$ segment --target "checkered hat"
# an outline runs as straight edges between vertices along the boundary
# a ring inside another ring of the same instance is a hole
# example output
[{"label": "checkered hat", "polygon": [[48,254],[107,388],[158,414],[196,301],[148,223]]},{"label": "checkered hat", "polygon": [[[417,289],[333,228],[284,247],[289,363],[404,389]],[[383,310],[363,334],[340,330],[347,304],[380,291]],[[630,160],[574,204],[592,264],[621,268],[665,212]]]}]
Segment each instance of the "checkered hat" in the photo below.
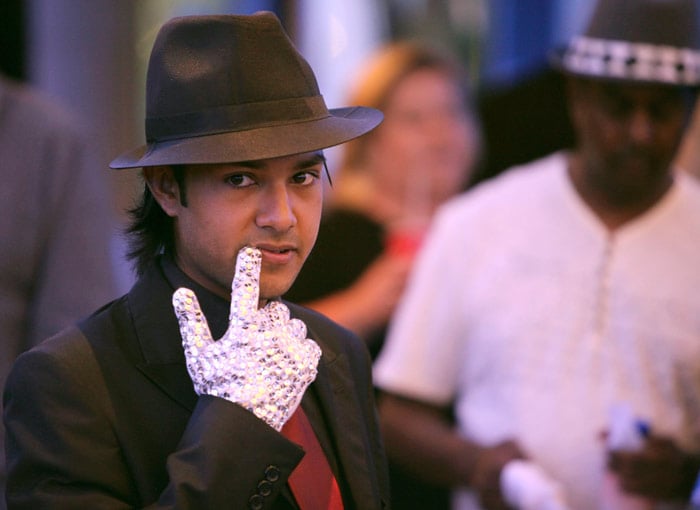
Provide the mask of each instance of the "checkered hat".
[{"label": "checkered hat", "polygon": [[552,63],[566,73],[593,78],[694,87],[700,85],[700,19],[698,11],[698,0],[599,0],[587,29],[585,33],[572,39],[566,47],[553,53]]}]

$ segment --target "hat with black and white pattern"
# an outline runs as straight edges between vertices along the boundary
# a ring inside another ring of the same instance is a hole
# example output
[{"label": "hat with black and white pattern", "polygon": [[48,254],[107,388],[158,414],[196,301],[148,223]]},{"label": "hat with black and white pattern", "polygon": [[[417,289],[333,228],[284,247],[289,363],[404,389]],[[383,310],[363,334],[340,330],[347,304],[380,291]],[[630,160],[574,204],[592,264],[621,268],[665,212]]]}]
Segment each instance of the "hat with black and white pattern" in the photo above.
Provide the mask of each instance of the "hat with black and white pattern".
[{"label": "hat with black and white pattern", "polygon": [[599,0],[585,33],[573,38],[567,46],[554,52],[551,59],[554,66],[567,73],[591,78],[694,87],[700,85],[700,23],[698,0]]}]

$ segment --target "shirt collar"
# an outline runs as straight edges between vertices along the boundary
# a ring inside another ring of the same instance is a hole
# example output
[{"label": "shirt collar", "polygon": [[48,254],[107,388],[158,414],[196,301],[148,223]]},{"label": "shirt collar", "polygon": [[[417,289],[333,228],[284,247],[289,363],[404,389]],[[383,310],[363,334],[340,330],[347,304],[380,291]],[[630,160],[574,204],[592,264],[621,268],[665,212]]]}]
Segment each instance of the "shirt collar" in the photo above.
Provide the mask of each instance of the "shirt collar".
[{"label": "shirt collar", "polygon": [[226,300],[208,290],[185,274],[169,256],[161,256],[160,262],[163,273],[174,290],[183,287],[187,288],[193,291],[197,298],[203,313],[207,320],[213,338],[217,340],[222,337],[228,328],[229,322],[230,304],[230,300]]}]

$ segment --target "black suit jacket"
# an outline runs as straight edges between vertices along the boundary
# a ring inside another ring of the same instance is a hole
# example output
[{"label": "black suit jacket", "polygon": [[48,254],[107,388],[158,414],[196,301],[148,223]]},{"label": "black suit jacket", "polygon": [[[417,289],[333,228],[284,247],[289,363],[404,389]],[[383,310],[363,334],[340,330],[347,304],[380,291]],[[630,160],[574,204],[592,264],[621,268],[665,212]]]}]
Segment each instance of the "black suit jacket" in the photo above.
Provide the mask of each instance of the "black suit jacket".
[{"label": "black suit jacket", "polygon": [[[216,339],[227,327],[228,305],[188,279],[166,260],[148,270],[128,294],[108,305],[79,325],[56,336],[16,359],[4,393],[8,477],[7,496],[8,508],[155,508],[276,509],[297,508],[285,481],[303,456],[303,450],[242,407],[217,397],[196,396],[185,366],[178,325],[170,301],[175,288],[185,284],[196,293]],[[366,510],[388,508],[388,485],[384,453],[376,417],[369,359],[365,348],[355,336],[315,312],[288,303],[292,314],[305,322],[310,335],[323,350],[316,378],[301,401],[335,472],[346,509]]]}]

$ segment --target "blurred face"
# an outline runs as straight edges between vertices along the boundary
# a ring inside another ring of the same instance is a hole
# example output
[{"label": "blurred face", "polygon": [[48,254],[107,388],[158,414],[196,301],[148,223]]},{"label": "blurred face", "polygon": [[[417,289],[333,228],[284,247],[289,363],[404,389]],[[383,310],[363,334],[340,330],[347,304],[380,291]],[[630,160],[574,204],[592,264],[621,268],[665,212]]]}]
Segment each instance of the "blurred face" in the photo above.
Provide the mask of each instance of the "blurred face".
[{"label": "blurred face", "polygon": [[687,90],[665,86],[615,84],[582,80],[575,80],[570,83],[572,117],[579,139],[579,146],[582,159],[581,178],[588,189],[603,197],[612,204],[623,205],[636,203],[657,195],[669,186],[671,181],[670,165],[678,148],[691,110],[692,98]]},{"label": "blurred face", "polygon": [[401,80],[382,109],[385,115],[384,120],[367,141],[368,157],[381,189],[406,199],[415,205],[427,202],[433,206],[461,190],[467,181],[476,150],[475,131],[466,110],[462,92],[450,76],[443,72],[431,69],[422,69],[409,74]]},{"label": "blurred face", "polygon": [[146,176],[150,186],[162,207],[174,220],[177,265],[190,277],[211,291],[225,298],[229,298],[237,253],[243,246],[250,245],[260,248],[263,254],[260,289],[261,302],[281,295],[291,286],[316,239],[322,208],[322,186],[321,182],[323,157],[321,153],[307,153],[280,158],[233,164],[189,166],[185,172],[186,206],[180,203],[178,186],[172,179],[172,171],[165,167],[151,168]]}]

